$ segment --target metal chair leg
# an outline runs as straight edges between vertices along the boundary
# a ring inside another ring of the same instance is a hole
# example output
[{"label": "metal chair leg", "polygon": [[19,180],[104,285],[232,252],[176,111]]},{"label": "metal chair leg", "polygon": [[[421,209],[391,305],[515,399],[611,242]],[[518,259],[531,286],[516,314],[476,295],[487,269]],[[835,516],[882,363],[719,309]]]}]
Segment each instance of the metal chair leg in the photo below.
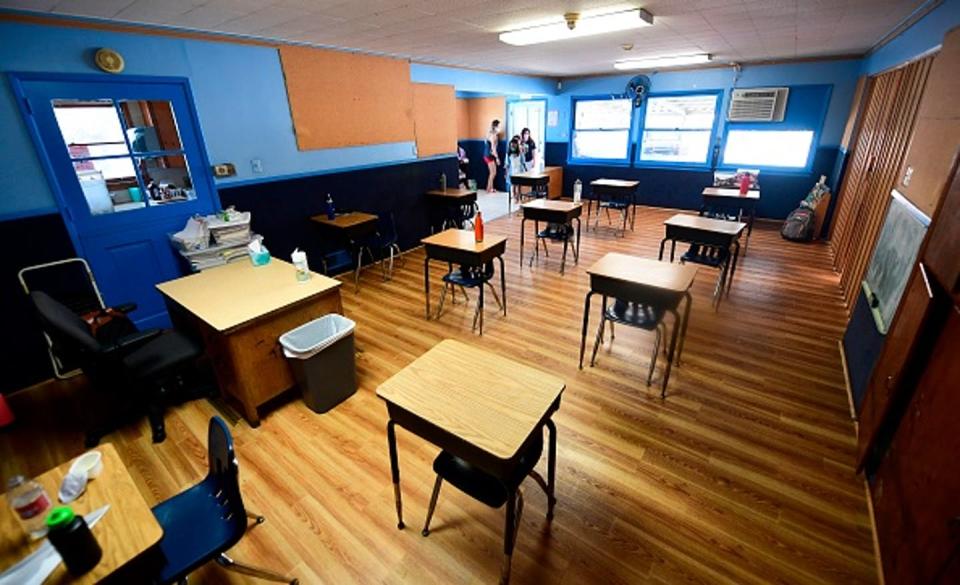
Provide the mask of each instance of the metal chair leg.
[{"label": "metal chair leg", "polygon": [[494,297],[495,301],[500,309],[503,310],[503,305],[500,300],[499,296],[496,289],[490,281],[487,281],[485,284],[490,287]]},{"label": "metal chair leg", "polygon": [[607,320],[605,314],[601,318],[600,326],[599,325],[595,342],[591,358],[590,365],[592,368],[595,364],[595,360],[598,350],[599,346],[602,341],[604,330],[604,326]]},{"label": "metal chair leg", "polygon": [[286,583],[293,585],[298,585],[299,581],[295,578],[290,578],[273,571],[238,562],[222,552],[215,560],[218,564],[226,569],[242,574],[277,582]]},{"label": "metal chair leg", "polygon": [[257,525],[262,524],[266,521],[264,516],[246,510],[246,517],[255,521]]},{"label": "metal chair leg", "polygon": [[450,283],[445,282],[444,287],[441,293],[439,304],[436,315],[434,318],[435,320],[439,320],[440,316],[441,316],[448,288],[452,288]]},{"label": "metal chair leg", "polygon": [[429,535],[429,525],[437,503],[438,497],[442,484],[442,478],[438,473],[435,483],[428,509],[424,527],[421,535],[425,537]]}]

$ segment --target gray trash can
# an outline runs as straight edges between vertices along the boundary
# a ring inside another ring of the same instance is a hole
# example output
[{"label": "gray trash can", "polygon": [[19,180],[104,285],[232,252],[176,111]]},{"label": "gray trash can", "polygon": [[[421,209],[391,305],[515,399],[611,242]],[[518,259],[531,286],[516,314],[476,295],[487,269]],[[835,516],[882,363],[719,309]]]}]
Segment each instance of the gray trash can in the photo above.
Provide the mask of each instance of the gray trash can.
[{"label": "gray trash can", "polygon": [[356,323],[340,314],[328,314],[285,333],[280,337],[279,341],[290,364],[297,384],[302,392],[304,401],[311,410],[320,413],[326,412],[351,396],[357,390],[355,367],[354,332]]}]

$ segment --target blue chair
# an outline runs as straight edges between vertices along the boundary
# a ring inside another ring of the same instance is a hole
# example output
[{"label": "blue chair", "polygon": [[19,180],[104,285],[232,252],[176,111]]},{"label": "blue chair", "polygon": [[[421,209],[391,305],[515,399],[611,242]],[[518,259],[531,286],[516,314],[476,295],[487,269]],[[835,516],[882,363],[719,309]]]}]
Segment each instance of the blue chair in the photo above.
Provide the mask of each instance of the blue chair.
[{"label": "blue chair", "polygon": [[465,289],[470,288],[479,288],[479,298],[473,319],[472,330],[476,330],[479,319],[479,334],[483,335],[484,284],[490,288],[498,305],[505,315],[506,311],[503,303],[496,292],[496,287],[490,282],[494,275],[494,268],[493,261],[489,261],[482,266],[461,266],[459,270],[451,268],[447,275],[443,275],[444,287],[441,293],[440,301],[436,316],[438,320],[442,313],[448,289],[451,294],[451,302],[455,304],[456,289],[460,288],[467,302],[469,302]]},{"label": "blue chair", "polygon": [[322,269],[324,274],[328,276],[334,276],[354,269],[354,261],[352,256],[348,250],[344,249],[335,250],[324,252],[321,258]]},{"label": "blue chair", "polygon": [[190,573],[212,560],[226,568],[240,573],[283,583],[298,584],[298,580],[267,570],[236,562],[224,553],[239,542],[247,528],[248,518],[261,525],[265,519],[246,510],[242,500],[238,478],[239,469],[230,432],[224,421],[216,416],[211,418],[208,433],[208,450],[209,472],[203,481],[154,507],[152,512],[165,532],[159,546],[166,561],[153,583],[165,584],[174,583],[185,584]]},{"label": "blue chair", "polygon": [[394,260],[395,256],[400,257],[402,262],[401,250],[398,243],[398,235],[396,227],[395,218],[392,212],[378,215],[378,223],[376,233],[372,235],[371,246],[377,249],[384,280],[388,280],[392,277],[394,270]]}]

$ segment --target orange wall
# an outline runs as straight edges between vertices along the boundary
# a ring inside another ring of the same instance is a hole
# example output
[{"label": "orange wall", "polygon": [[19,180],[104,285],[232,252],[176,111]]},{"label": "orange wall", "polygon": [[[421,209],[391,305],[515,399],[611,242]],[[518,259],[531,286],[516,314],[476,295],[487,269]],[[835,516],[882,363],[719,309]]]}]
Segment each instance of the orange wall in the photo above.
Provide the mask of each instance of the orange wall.
[{"label": "orange wall", "polygon": [[[960,145],[960,78],[957,74],[960,69],[960,28],[956,28],[946,34],[939,54],[935,57],[919,109],[913,135],[899,178],[898,189],[927,215],[932,215],[938,205],[941,195],[951,179],[950,172],[952,164]],[[902,184],[907,166],[914,168],[909,186]]]},{"label": "orange wall", "polygon": [[300,46],[283,45],[279,49],[299,150],[307,150],[414,141],[413,92],[408,61],[396,59]]},{"label": "orange wall", "polygon": [[457,140],[457,109],[454,85],[445,85],[413,83],[413,109],[418,157],[422,158],[439,154],[447,154],[455,152]]},{"label": "orange wall", "polygon": [[487,98],[470,98],[458,100],[458,133],[460,139],[485,139],[492,121],[498,118],[501,122],[501,129],[505,123],[506,107],[505,97],[491,97]]}]

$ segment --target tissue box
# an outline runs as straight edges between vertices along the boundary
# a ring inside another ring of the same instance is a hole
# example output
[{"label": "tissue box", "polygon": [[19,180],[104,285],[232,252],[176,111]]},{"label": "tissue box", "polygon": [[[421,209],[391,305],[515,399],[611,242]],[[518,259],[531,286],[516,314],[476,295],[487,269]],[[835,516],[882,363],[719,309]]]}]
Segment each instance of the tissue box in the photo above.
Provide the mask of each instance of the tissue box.
[{"label": "tissue box", "polygon": [[260,252],[256,252],[248,251],[249,253],[250,259],[253,266],[261,266],[265,265],[269,263],[271,257],[269,251],[264,247],[262,247]]}]

